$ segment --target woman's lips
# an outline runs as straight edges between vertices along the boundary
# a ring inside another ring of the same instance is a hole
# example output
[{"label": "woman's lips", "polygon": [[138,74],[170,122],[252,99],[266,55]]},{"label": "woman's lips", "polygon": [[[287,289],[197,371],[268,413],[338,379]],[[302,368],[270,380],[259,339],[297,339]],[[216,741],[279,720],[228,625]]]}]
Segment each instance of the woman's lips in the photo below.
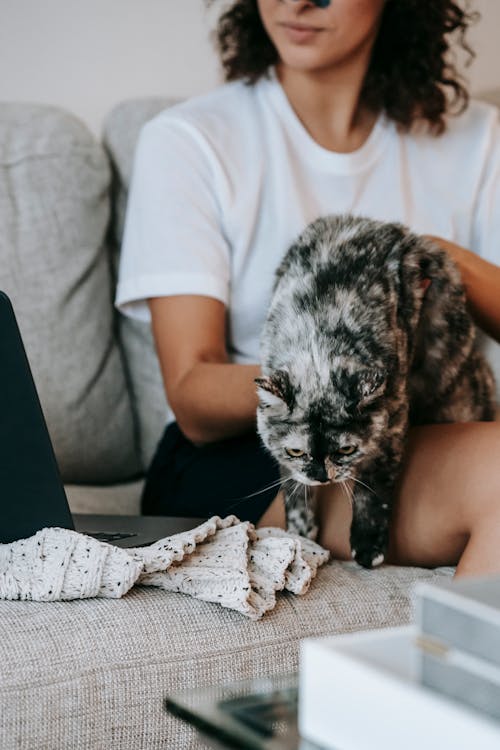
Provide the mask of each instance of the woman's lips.
[{"label": "woman's lips", "polygon": [[314,39],[322,29],[315,27],[282,23],[281,26],[287,36],[292,42],[299,43],[306,43]]}]

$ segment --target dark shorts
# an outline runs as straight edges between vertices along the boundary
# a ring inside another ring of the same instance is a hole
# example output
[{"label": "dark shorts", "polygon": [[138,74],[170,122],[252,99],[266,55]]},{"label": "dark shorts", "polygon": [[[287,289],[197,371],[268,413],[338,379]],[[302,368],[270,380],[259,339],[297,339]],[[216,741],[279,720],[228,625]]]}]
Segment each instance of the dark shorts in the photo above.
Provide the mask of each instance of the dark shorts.
[{"label": "dark shorts", "polygon": [[207,518],[213,515],[225,516],[232,514],[256,524],[278,492],[279,470],[278,465],[265,449],[258,436],[254,433],[197,447],[186,438],[175,423],[168,425],[158,446],[147,475],[142,500],[142,512],[146,515],[163,515]]}]

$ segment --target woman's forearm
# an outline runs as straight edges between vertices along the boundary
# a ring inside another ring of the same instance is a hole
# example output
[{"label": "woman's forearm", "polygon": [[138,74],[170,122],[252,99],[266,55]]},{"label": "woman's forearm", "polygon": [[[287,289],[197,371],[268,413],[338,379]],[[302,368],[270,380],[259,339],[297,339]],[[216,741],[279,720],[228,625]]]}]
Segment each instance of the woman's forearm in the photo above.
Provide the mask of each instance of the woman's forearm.
[{"label": "woman's forearm", "polygon": [[256,365],[246,365],[206,362],[199,362],[194,365],[176,385],[171,403],[180,428],[193,443],[207,443],[231,437],[254,429],[258,402],[254,380],[260,373],[260,367]]},{"label": "woman's forearm", "polygon": [[153,333],[167,397],[180,428],[188,439],[196,443],[212,442],[247,432],[255,428],[257,401],[255,379],[260,373],[259,365],[230,364],[226,345],[227,309],[220,300],[201,295],[174,295],[149,299]]},{"label": "woman's forearm", "polygon": [[441,238],[429,237],[442,247],[449,254],[459,267],[466,292],[469,309],[477,325],[492,337],[500,342],[500,267],[483,259],[473,252]]},{"label": "woman's forearm", "polygon": [[470,251],[464,250],[459,264],[470,310],[473,317],[479,326],[494,339],[500,342],[500,267],[486,261]]}]

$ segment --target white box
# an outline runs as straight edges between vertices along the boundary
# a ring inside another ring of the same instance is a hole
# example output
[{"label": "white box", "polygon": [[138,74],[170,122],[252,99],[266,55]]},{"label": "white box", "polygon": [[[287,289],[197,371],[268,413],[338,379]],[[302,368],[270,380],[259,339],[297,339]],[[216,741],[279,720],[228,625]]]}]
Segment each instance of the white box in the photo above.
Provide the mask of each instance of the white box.
[{"label": "white box", "polygon": [[500,750],[500,724],[484,715],[450,700],[419,684],[417,671],[418,663],[416,643],[417,632],[414,625],[306,640],[302,641],[299,680],[299,730],[302,737],[330,750]]},{"label": "white box", "polygon": [[415,590],[415,621],[421,637],[420,680],[423,684],[448,696],[487,713],[496,720],[500,721],[500,577],[490,577],[418,583]]},{"label": "white box", "polygon": [[421,632],[449,647],[455,648],[500,667],[500,576],[490,576],[481,578],[449,579],[438,581],[417,583],[415,590],[415,621]]}]

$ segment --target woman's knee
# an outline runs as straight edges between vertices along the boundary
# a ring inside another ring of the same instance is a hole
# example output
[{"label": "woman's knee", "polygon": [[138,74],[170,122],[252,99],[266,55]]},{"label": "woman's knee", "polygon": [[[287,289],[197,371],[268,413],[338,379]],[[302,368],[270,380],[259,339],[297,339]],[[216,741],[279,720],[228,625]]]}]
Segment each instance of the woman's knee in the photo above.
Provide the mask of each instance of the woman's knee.
[{"label": "woman's knee", "polygon": [[500,423],[475,423],[432,425],[416,428],[411,431],[395,504],[391,539],[394,560],[426,565],[455,564],[474,530],[486,515],[496,515],[500,507],[500,463],[495,459],[500,453]]}]

